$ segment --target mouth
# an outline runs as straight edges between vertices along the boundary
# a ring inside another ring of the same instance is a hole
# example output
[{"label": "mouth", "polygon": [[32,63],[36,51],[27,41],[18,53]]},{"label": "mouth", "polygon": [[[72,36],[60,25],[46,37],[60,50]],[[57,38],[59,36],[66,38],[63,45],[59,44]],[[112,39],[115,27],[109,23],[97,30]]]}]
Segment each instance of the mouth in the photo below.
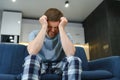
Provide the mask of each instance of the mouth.
[{"label": "mouth", "polygon": [[53,32],[49,33],[52,35],[50,36],[55,36],[55,33]]},{"label": "mouth", "polygon": [[49,34],[47,34],[51,37],[54,37],[56,34],[53,32],[49,32]]}]

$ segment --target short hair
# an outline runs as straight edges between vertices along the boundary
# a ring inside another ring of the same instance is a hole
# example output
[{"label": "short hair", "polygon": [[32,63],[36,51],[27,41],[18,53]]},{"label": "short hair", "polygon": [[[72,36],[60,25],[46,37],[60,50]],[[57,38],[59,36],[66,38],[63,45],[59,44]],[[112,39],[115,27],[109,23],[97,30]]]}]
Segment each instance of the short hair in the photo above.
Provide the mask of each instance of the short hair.
[{"label": "short hair", "polygon": [[63,17],[63,13],[59,10],[55,8],[49,8],[44,14],[46,17],[47,15],[47,20],[50,21],[60,21],[60,18]]}]

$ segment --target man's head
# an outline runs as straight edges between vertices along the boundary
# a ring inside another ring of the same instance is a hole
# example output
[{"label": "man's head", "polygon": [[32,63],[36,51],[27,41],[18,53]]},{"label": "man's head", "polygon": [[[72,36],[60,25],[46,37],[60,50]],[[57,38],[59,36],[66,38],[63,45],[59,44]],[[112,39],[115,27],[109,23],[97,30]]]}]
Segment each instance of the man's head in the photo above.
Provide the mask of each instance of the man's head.
[{"label": "man's head", "polygon": [[58,27],[60,22],[60,18],[63,17],[63,13],[59,10],[55,8],[51,8],[47,10],[44,14],[47,18],[48,26],[48,28],[47,32],[48,36],[52,38],[56,36],[57,35],[59,31]]},{"label": "man's head", "polygon": [[55,8],[50,8],[43,14],[47,16],[47,20],[50,21],[60,21],[60,18],[63,17],[63,13],[59,10]]}]

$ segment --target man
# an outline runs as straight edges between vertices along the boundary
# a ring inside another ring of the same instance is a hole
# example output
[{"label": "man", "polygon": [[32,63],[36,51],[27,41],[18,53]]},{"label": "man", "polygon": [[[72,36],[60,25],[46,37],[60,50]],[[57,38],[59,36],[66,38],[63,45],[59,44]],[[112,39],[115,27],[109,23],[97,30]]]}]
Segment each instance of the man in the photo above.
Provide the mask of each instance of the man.
[{"label": "man", "polygon": [[[49,8],[39,20],[40,23],[42,27],[41,28],[39,31],[35,31],[30,34],[30,41],[27,48],[30,55],[25,58],[24,69],[23,73],[22,80],[40,80],[41,76],[40,75],[45,72],[48,66],[44,64],[44,61],[48,60],[53,61],[61,60],[61,61],[53,65],[52,63],[52,67],[60,68],[61,69],[63,73],[62,74],[62,80],[81,80],[81,61],[78,57],[74,57],[75,52],[75,48],[72,42],[69,38],[69,37],[65,31],[65,27],[68,21],[67,20],[63,15],[61,11],[55,8]],[[65,55],[66,57],[63,56]]]}]

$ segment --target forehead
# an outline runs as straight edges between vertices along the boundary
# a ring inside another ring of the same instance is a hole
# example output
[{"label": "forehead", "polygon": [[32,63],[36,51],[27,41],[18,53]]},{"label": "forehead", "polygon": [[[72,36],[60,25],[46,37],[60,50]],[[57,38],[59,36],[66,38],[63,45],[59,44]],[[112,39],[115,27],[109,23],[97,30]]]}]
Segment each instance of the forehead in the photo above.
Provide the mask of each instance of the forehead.
[{"label": "forehead", "polygon": [[58,26],[60,22],[58,21],[48,21],[48,26],[55,27],[57,27]]}]

